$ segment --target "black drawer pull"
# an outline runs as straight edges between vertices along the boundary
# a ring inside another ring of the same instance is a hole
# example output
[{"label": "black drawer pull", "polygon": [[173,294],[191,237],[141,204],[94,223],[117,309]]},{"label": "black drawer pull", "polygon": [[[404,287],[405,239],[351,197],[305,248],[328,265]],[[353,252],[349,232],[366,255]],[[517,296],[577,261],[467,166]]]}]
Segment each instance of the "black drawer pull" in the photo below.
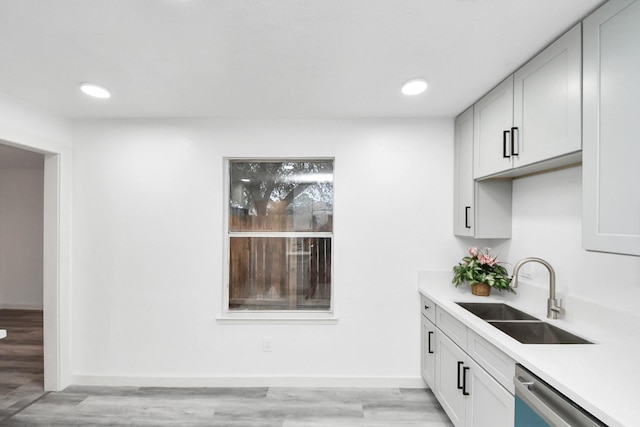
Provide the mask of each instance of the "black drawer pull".
[{"label": "black drawer pull", "polygon": [[512,127],[511,130],[511,155],[516,156],[520,155],[519,154],[516,150],[518,132],[518,128],[516,127]]},{"label": "black drawer pull", "polygon": [[467,367],[463,367],[462,384],[462,393],[465,397],[466,396],[470,395],[466,388],[466,377],[467,371],[471,368]]},{"label": "black drawer pull", "polygon": [[[507,146],[510,132],[509,130],[505,130],[504,132],[503,130],[503,158],[510,158],[510,155],[507,154]],[[513,147],[513,139],[511,139],[511,144]]]},{"label": "black drawer pull", "polygon": [[458,367],[457,372],[457,389],[463,390],[463,384],[461,384],[461,366],[465,363],[461,361],[458,361],[457,364]]},{"label": "black drawer pull", "polygon": [[470,229],[471,227],[469,224],[469,214],[471,207],[472,206],[466,206],[465,209],[465,228]]}]

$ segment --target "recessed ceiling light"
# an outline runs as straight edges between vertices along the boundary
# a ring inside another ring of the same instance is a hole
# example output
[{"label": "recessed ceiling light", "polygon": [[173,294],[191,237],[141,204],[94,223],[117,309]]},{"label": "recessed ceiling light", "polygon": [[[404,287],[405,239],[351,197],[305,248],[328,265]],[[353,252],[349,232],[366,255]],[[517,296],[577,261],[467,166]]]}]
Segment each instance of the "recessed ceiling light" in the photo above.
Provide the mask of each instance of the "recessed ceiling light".
[{"label": "recessed ceiling light", "polygon": [[415,95],[419,94],[423,92],[427,89],[427,84],[426,80],[422,79],[413,79],[406,82],[402,87],[402,93],[406,95]]},{"label": "recessed ceiling light", "polygon": [[110,92],[105,88],[101,86],[95,84],[89,83],[82,83],[80,88],[84,94],[97,98],[104,99],[110,98],[111,96]]}]

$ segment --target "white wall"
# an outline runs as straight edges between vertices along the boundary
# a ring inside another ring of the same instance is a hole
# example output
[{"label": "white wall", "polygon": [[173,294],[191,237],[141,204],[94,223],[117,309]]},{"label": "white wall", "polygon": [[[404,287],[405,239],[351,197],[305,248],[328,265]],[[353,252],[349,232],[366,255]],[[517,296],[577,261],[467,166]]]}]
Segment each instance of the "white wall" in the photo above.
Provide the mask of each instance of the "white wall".
[{"label": "white wall", "polygon": [[43,200],[44,178],[43,169],[0,169],[0,308],[42,309],[43,303]]},{"label": "white wall", "polygon": [[[84,121],[75,123],[74,146],[73,372],[76,383],[186,385],[265,384],[346,385],[369,384],[419,385],[419,325],[417,270],[448,268],[459,253],[452,232],[452,119],[433,120],[324,120],[310,121],[178,120]],[[335,156],[335,219],[334,276],[337,325],[219,324],[215,319],[221,312],[223,269],[223,157]],[[273,339],[273,353],[262,352],[262,337]]]},{"label": "white wall", "polygon": [[[625,311],[637,313],[637,303],[640,299],[640,257],[628,256],[584,251],[581,246],[581,206],[582,167],[577,167],[549,173],[518,179],[513,182],[513,238],[507,245],[509,249],[509,260],[512,264],[527,256],[537,256],[549,261],[556,271],[558,292],[571,298],[575,298]],[[535,266],[531,272],[535,284],[548,288],[548,276],[545,269],[534,264],[526,264]],[[568,308],[568,315],[572,314]]]}]

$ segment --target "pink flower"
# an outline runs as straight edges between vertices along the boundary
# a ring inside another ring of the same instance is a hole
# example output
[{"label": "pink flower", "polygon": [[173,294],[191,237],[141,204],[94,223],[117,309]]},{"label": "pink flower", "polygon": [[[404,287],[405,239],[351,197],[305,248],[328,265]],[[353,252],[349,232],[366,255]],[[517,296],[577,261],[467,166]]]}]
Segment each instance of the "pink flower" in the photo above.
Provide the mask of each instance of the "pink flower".
[{"label": "pink flower", "polygon": [[478,255],[478,251],[476,247],[473,247],[469,248],[468,252],[472,257],[476,257]]},{"label": "pink flower", "polygon": [[497,259],[493,258],[489,255],[484,253],[479,253],[478,256],[478,260],[480,264],[484,265],[488,265],[492,267],[496,265],[497,263]]}]

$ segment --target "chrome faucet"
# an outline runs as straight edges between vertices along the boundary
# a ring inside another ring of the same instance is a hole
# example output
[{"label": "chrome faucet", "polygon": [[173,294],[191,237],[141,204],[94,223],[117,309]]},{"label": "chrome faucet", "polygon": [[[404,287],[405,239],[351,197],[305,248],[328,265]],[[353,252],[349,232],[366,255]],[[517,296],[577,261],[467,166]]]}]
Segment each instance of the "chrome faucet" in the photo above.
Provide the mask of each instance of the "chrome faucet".
[{"label": "chrome faucet", "polygon": [[532,262],[537,262],[545,266],[549,272],[549,287],[550,293],[547,304],[547,317],[551,319],[558,319],[558,317],[565,314],[565,309],[560,306],[561,301],[556,298],[555,272],[551,265],[546,261],[540,258],[533,257],[529,257],[520,260],[514,266],[512,278],[510,285],[514,288],[516,288],[518,284],[518,274],[520,269],[525,263]]}]

